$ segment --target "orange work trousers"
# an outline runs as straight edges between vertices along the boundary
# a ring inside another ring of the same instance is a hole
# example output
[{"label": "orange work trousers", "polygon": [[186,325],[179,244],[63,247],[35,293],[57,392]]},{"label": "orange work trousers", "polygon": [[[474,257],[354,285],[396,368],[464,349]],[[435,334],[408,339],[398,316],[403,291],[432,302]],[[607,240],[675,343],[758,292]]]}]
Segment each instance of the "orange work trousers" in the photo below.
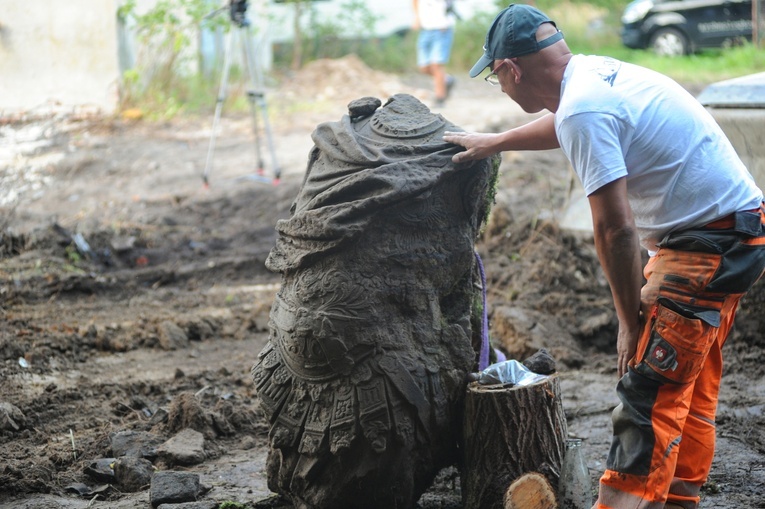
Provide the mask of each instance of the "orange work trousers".
[{"label": "orange work trousers", "polygon": [[688,509],[697,509],[699,502],[699,492],[710,471],[715,449],[715,417],[722,370],[722,347],[731,329],[740,299],[762,275],[765,268],[765,208],[760,210],[737,213],[698,229],[675,233],[664,239],[643,271],[647,282],[641,293],[642,310],[650,310],[635,353],[627,372],[616,386],[620,402],[613,412],[613,438],[605,472],[600,480],[596,509],[663,509],[666,501]]}]

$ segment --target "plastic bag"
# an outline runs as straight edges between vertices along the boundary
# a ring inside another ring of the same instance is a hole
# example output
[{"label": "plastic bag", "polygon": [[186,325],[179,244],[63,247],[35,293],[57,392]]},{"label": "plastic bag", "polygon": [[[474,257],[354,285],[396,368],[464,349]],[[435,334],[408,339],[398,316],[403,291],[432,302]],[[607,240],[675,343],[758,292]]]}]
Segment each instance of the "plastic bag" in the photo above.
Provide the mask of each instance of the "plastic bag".
[{"label": "plastic bag", "polygon": [[520,386],[529,385],[545,379],[548,375],[542,375],[532,372],[521,363],[515,360],[508,360],[493,364],[477,374],[477,382],[482,385],[509,384]]}]

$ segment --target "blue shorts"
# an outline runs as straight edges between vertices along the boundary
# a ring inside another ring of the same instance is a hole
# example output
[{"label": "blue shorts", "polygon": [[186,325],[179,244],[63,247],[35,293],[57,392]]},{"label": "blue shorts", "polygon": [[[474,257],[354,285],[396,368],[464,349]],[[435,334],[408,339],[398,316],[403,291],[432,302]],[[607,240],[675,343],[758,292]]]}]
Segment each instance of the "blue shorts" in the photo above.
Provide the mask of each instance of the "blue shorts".
[{"label": "blue shorts", "polygon": [[417,63],[419,67],[423,67],[433,64],[445,64],[449,61],[454,35],[454,28],[446,28],[448,29],[426,30],[420,30],[417,43]]}]

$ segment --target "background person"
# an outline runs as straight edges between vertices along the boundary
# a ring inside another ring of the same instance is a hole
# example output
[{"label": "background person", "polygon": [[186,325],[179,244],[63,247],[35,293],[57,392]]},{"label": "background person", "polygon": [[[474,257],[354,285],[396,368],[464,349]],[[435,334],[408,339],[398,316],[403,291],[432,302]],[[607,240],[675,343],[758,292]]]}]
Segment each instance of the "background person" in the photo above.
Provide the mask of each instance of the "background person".
[{"label": "background person", "polygon": [[[728,337],[740,299],[765,271],[765,210],[762,193],[713,118],[694,97],[672,80],[653,71],[606,57],[572,55],[555,24],[535,8],[518,4],[501,11],[488,30],[483,55],[470,71],[471,78],[490,68],[489,80],[499,83],[501,90],[529,113],[550,111],[540,119],[499,134],[445,133],[444,140],[467,148],[452,158],[458,163],[481,159],[505,150],[562,148],[582,182],[590,203],[596,252],[610,286],[618,320],[617,346],[618,396],[621,403],[613,410],[613,438],[595,509],[693,509],[699,506],[699,492],[711,468],[715,444],[715,415],[722,371],[722,346]],[[641,267],[641,246],[651,254],[646,267]]]},{"label": "background person", "polygon": [[435,95],[435,104],[439,106],[444,104],[455,82],[454,77],[446,73],[445,66],[449,61],[453,42],[456,17],[453,7],[453,0],[413,0],[414,16],[413,29],[419,31],[417,43],[417,64],[421,72],[428,74],[433,77],[433,88]]}]

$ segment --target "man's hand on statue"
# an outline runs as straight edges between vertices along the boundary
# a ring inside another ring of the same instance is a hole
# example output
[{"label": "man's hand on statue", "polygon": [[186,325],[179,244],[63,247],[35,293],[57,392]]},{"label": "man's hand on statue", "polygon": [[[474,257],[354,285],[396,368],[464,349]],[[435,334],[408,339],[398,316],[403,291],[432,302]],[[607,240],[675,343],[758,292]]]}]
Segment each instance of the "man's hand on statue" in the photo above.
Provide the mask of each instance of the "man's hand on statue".
[{"label": "man's hand on statue", "polygon": [[466,150],[455,154],[452,158],[453,163],[463,163],[487,158],[496,154],[500,151],[496,148],[498,135],[493,133],[445,132],[443,138],[445,142],[463,146]]}]

